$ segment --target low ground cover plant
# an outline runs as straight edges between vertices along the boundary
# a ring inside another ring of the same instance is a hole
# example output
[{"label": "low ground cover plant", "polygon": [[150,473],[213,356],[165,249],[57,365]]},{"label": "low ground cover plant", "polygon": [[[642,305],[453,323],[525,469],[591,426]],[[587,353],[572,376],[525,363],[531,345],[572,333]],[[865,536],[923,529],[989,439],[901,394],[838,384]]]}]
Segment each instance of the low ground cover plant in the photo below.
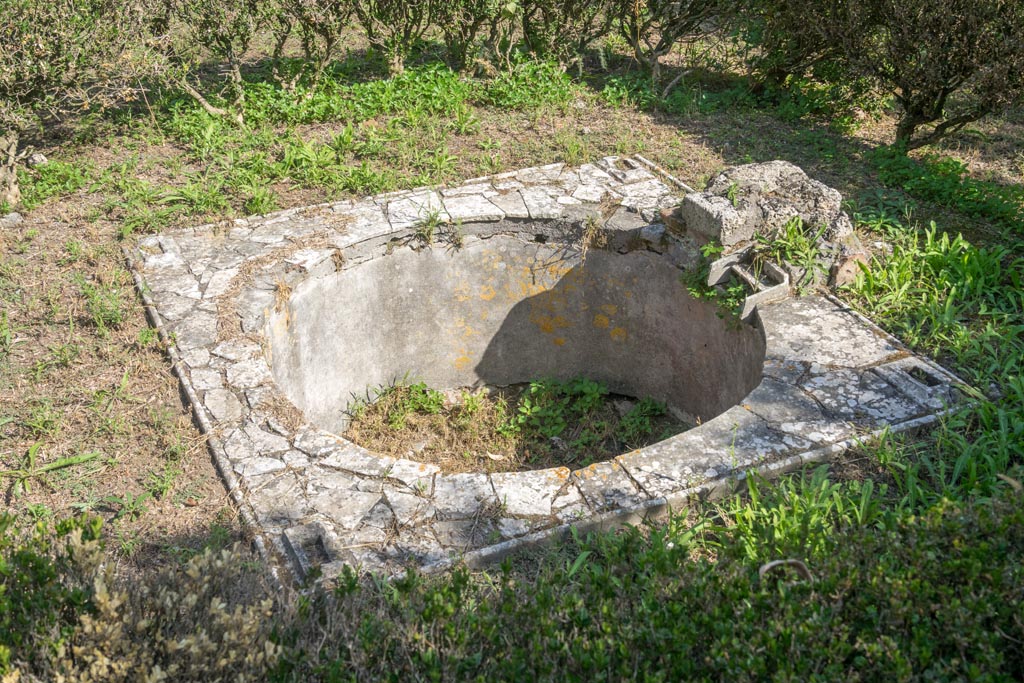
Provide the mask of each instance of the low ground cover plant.
[{"label": "low ground cover plant", "polygon": [[398,384],[379,390],[371,402],[361,402],[350,409],[351,420],[345,436],[375,451],[441,465],[445,471],[504,471],[565,466],[576,468],[661,440],[689,427],[669,413],[668,406],[647,396],[639,400],[612,394],[603,384],[583,377],[567,381],[539,380],[512,387],[441,392],[422,383]]}]

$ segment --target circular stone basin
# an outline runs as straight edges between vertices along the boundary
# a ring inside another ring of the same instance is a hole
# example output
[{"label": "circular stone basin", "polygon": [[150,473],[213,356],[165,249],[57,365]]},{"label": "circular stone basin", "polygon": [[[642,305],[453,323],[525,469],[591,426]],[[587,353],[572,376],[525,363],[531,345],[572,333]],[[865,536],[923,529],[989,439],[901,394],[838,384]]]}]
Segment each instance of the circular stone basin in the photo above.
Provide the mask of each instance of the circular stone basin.
[{"label": "circular stone basin", "polygon": [[714,303],[692,298],[682,281],[679,256],[680,242],[664,254],[648,250],[642,242],[610,247],[616,236],[600,231],[590,236],[591,248],[579,248],[580,224],[513,224],[504,222],[465,227],[458,244],[437,243],[427,246],[417,239],[347,250],[343,269],[297,283],[267,316],[265,349],[278,387],[317,426],[340,435],[346,426],[346,406],[372,389],[404,380],[439,388],[519,384],[543,377],[564,380],[584,376],[603,383],[614,393],[658,399],[697,422],[707,421],[740,401],[760,383],[765,356],[765,336],[760,326],[743,324],[722,316]]}]

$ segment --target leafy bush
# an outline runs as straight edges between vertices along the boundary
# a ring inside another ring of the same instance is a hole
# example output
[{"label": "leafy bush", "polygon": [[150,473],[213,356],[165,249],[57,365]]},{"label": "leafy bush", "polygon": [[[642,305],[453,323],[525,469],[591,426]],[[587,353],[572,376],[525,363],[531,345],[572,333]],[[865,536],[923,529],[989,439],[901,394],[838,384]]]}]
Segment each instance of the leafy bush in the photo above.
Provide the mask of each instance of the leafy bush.
[{"label": "leafy bush", "polygon": [[745,0],[737,9],[741,17],[742,35],[749,48],[747,59],[762,88],[780,88],[790,76],[803,77],[817,64],[833,61],[838,55],[838,48],[827,35],[823,35],[818,25],[828,21],[828,3],[811,0]]},{"label": "leafy bush", "polygon": [[[822,40],[842,51],[843,59],[854,73],[870,77],[893,96],[901,109],[894,142],[902,148],[912,149],[927,145],[986,115],[1022,101],[1024,94],[1024,5],[1014,0],[857,0],[853,2],[832,2],[827,19],[806,26]],[[923,126],[932,126],[922,134]]]},{"label": "leafy bush", "polygon": [[109,105],[131,95],[131,67],[134,63],[133,47],[141,20],[139,6],[104,0],[77,0],[73,2],[50,2],[46,0],[0,0],[0,100],[0,204],[16,205],[20,199],[16,166],[23,156],[18,144],[26,132],[41,126],[44,120],[63,117],[71,113]]},{"label": "leafy bush", "polygon": [[[344,31],[348,26],[352,11],[352,3],[348,0],[280,0],[280,11],[276,18],[274,60],[275,75],[286,90],[293,91],[300,80],[305,80],[309,95],[316,90],[321,78],[333,60],[337,58]],[[302,47],[304,60],[299,60],[290,77],[285,77],[281,72],[283,50],[286,42],[293,32],[297,32]]]},{"label": "leafy bush", "polygon": [[433,0],[353,0],[353,10],[359,23],[363,28],[371,45],[382,55],[387,63],[391,76],[401,74],[404,69],[405,63],[415,44],[430,26],[432,18]]},{"label": "leafy bush", "polygon": [[653,80],[657,83],[660,69],[660,59],[671,51],[678,42],[692,40],[710,31],[710,23],[721,17],[727,5],[726,0],[621,0],[615,10],[620,35],[626,40],[633,50],[636,59],[651,71]]},{"label": "leafy bush", "polygon": [[506,30],[505,25],[509,23],[517,10],[515,3],[504,0],[440,0],[435,6],[433,23],[439,27],[443,35],[453,66],[460,70],[464,70],[473,62],[482,58],[485,47],[489,47],[492,53],[500,49],[498,43]]},{"label": "leafy bush", "polygon": [[164,570],[144,583],[128,584],[114,580],[110,571],[97,573],[90,612],[83,615],[66,651],[59,651],[49,665],[58,681],[117,683],[141,680],[170,681],[232,681],[243,682],[264,680],[268,669],[276,665],[282,649],[271,638],[275,602],[270,589],[237,548],[216,552],[209,549],[180,566]]},{"label": "leafy bush", "polygon": [[590,44],[609,33],[615,20],[614,0],[522,0],[522,32],[527,48],[541,60],[552,60],[565,67],[577,61]]},{"label": "leafy bush", "polygon": [[[154,28],[164,32],[152,38],[152,42],[160,47],[167,58],[163,73],[170,82],[193,98],[211,115],[229,117],[240,123],[244,122],[245,92],[241,71],[242,59],[259,32],[265,27],[275,11],[273,4],[259,0],[223,0],[213,3],[202,0],[164,0],[167,19],[154,23]],[[202,92],[204,86],[195,73],[208,53],[227,64],[227,71],[230,108],[217,107]]]},{"label": "leafy bush", "polygon": [[90,608],[87,578],[99,561],[99,518],[62,521],[53,531],[43,522],[39,522],[26,533],[18,531],[18,519],[6,512],[0,516],[0,674],[7,674],[22,661],[30,660],[33,653],[42,653],[58,646],[73,632],[79,617]]}]

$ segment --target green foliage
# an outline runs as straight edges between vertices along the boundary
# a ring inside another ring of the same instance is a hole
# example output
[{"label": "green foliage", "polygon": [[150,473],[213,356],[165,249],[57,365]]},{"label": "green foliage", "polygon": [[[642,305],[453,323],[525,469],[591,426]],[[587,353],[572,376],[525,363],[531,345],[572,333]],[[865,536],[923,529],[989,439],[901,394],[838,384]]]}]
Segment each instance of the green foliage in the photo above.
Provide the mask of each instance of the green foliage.
[{"label": "green foliage", "polygon": [[811,28],[841,51],[851,72],[872,78],[884,92],[890,93],[901,108],[894,142],[905,150],[930,144],[988,114],[1020,103],[1024,92],[1024,51],[1014,36],[1024,35],[1024,4],[1010,0],[907,0],[895,4],[886,0],[861,0],[852,3],[834,2],[828,20]]},{"label": "green foliage", "polygon": [[415,413],[426,414],[438,414],[444,406],[444,394],[436,390],[430,388],[422,382],[411,384],[397,384],[387,388],[378,394],[376,400],[388,406],[386,418],[391,429],[400,430],[405,428],[407,416]]},{"label": "green foliage", "polygon": [[440,0],[433,5],[434,23],[440,28],[453,66],[459,70],[465,70],[473,63],[486,57],[488,52],[493,52],[501,49],[502,24],[509,22],[515,17],[519,9],[514,1],[506,0]]},{"label": "green foliage", "polygon": [[120,291],[114,286],[109,284],[90,282],[81,277],[78,284],[86,304],[86,309],[92,322],[99,330],[104,331],[112,327],[116,328],[124,321],[125,313]]},{"label": "green foliage", "polygon": [[1012,230],[1019,236],[1024,234],[1024,187],[1017,185],[1003,185],[971,178],[964,163],[956,159],[930,154],[919,160],[909,158],[895,148],[879,148],[872,153],[871,160],[878,171],[881,182],[890,187],[898,187],[913,197],[952,208],[966,215],[985,219]]},{"label": "green foliage", "polygon": [[7,477],[13,480],[11,494],[16,497],[20,495],[31,491],[31,484],[34,479],[38,479],[51,472],[71,467],[88,462],[97,458],[100,453],[93,452],[64,457],[45,463],[37,463],[38,454],[42,445],[41,441],[30,446],[20,467],[13,469],[0,471],[0,478]]},{"label": "green foliage", "polygon": [[889,256],[871,261],[848,292],[860,309],[915,348],[949,362],[970,383],[983,391],[997,390],[1003,394],[996,400],[974,395],[975,405],[951,415],[923,442],[892,441],[878,450],[878,457],[893,478],[904,506],[912,510],[934,505],[945,498],[991,497],[1003,485],[999,478],[1024,463],[1024,386],[1021,379],[1024,366],[1024,260],[1002,246],[976,247],[962,237],[939,232],[933,223],[921,233],[902,225],[890,212],[879,224],[893,240],[893,251]]},{"label": "green foliage", "polygon": [[1024,289],[1024,260],[1002,247],[976,248],[961,236],[940,232],[933,223],[922,234],[908,231],[894,243],[892,254],[866,267],[851,290],[860,306],[874,319],[915,348],[930,354],[949,356],[969,380],[983,387],[993,379],[1020,376],[1024,354]]},{"label": "green foliage", "polygon": [[15,206],[20,198],[16,165],[20,161],[19,140],[25,132],[69,114],[108,106],[130,95],[125,76],[132,71],[131,47],[138,34],[135,28],[140,19],[138,8],[106,0],[80,0],[56,3],[39,0],[1,0],[0,5],[0,123],[0,202]]},{"label": "green foliage", "polygon": [[[212,4],[203,0],[177,0],[166,5],[167,16],[157,17],[152,23],[153,35],[150,42],[160,48],[168,58],[163,73],[170,82],[199,103],[210,115],[229,116],[239,124],[244,120],[245,98],[241,68],[243,57],[259,33],[269,21],[275,4],[255,0],[223,0]],[[227,81],[222,90],[227,92],[230,109],[215,106],[202,92],[205,84],[195,73],[209,53],[226,64]]]},{"label": "green foliage", "polygon": [[509,71],[500,73],[484,85],[479,97],[480,102],[491,106],[523,110],[529,110],[547,106],[565,107],[575,97],[581,96],[582,92],[562,70],[552,63],[542,61],[520,60]]},{"label": "green foliage", "polygon": [[[301,82],[309,89],[315,90],[321,78],[338,54],[352,13],[352,3],[347,0],[280,0],[280,8],[274,29],[276,46],[273,56],[275,76],[285,90],[293,90]],[[282,55],[286,42],[293,33],[297,34],[303,51],[304,60],[283,60]],[[284,76],[282,66],[292,66],[291,76]]]},{"label": "green foliage", "polygon": [[604,385],[586,378],[578,378],[564,382],[549,379],[531,382],[520,398],[515,411],[505,428],[510,432],[547,438],[560,436],[572,420],[577,420],[597,411],[603,406],[608,390]]},{"label": "green foliage", "polygon": [[880,496],[887,494],[884,484],[876,496],[874,485],[870,479],[842,484],[830,480],[828,465],[821,465],[810,473],[783,479],[776,485],[769,485],[755,475],[747,478],[747,498],[736,498],[725,504],[721,512],[728,538],[737,545],[730,550],[741,550],[751,560],[762,562],[781,557],[816,558],[826,551],[837,531],[881,523],[884,509]]},{"label": "green foliage", "polygon": [[92,179],[91,169],[82,165],[57,161],[51,161],[33,170],[19,170],[19,178],[22,194],[22,205],[27,211],[35,208],[51,198],[69,194],[89,185]]},{"label": "green foliage", "polygon": [[803,274],[794,285],[798,293],[804,293],[818,283],[820,278],[827,275],[821,261],[821,255],[818,244],[827,227],[823,225],[812,233],[799,216],[794,216],[783,227],[779,233],[771,236],[759,234],[755,236],[755,252],[754,256],[755,270],[762,266],[762,262],[766,260],[780,264],[788,263],[800,270]]},{"label": "green foliage", "polygon": [[651,72],[653,81],[657,84],[661,58],[668,54],[681,42],[690,42],[711,33],[713,25],[720,25],[724,15],[729,14],[729,3],[719,0],[687,0],[683,1],[655,0],[618,0],[611,11],[616,15],[619,34],[632,48],[635,57]]},{"label": "green foliage", "polygon": [[688,292],[695,299],[716,303],[718,317],[738,322],[749,290],[745,283],[733,276],[720,285],[708,285],[711,264],[721,255],[723,248],[715,242],[709,242],[701,247],[701,258],[695,267],[682,271],[681,280]]},{"label": "green foliage", "polygon": [[[978,506],[947,504],[917,518],[880,526],[871,510],[872,493],[858,495],[852,508],[839,512],[832,491],[819,474],[807,479],[815,498],[787,526],[799,538],[805,525],[815,553],[802,556],[812,576],[808,581],[785,571],[757,572],[761,559],[750,559],[743,544],[730,542],[738,527],[715,530],[687,525],[572,538],[560,556],[548,562],[530,579],[515,576],[508,565],[488,581],[474,583],[463,569],[441,580],[410,576],[387,584],[360,585],[353,576],[343,581],[336,595],[313,594],[292,631],[281,631],[290,647],[273,680],[529,680],[556,681],[633,680],[640,671],[646,680],[882,680],[895,676],[950,680],[982,675],[1013,680],[1024,672],[1024,660],[1015,642],[1024,634],[1019,618],[1024,550],[1024,510],[1018,497]],[[833,535],[816,534],[817,519],[850,519],[848,529]],[[723,546],[715,563],[692,557],[710,542]],[[756,557],[774,557],[775,540],[756,550]],[[313,651],[300,645],[314,637],[326,646]],[[773,533],[766,519],[756,527]],[[789,550],[806,544],[783,544]]]},{"label": "green foliage", "polygon": [[431,24],[434,3],[430,0],[353,0],[352,7],[358,22],[365,32],[370,43],[384,58],[392,76],[401,74],[404,69],[405,63],[417,41],[422,37]]},{"label": "green foliage", "polygon": [[650,397],[644,397],[622,417],[616,431],[617,437],[625,444],[631,448],[643,442],[653,434],[654,427],[652,419],[667,414],[667,405]]},{"label": "green foliage", "polygon": [[521,0],[522,12],[522,34],[528,49],[541,60],[548,60],[567,66],[579,59],[588,46],[609,32],[615,19],[614,0]]},{"label": "green foliage", "polygon": [[99,537],[101,520],[82,518],[60,522],[53,529],[43,520],[23,531],[16,518],[7,512],[0,515],[0,675],[12,671],[12,665],[31,658],[34,653],[43,654],[62,643],[77,625],[78,616],[89,609],[89,587],[80,581],[76,559],[81,560],[82,543],[95,543]]},{"label": "green foliage", "polygon": [[130,520],[136,519],[144,515],[147,510],[146,501],[154,497],[154,493],[147,491],[135,495],[128,491],[121,495],[112,495],[104,498],[103,502],[116,506],[115,520],[126,518]]}]

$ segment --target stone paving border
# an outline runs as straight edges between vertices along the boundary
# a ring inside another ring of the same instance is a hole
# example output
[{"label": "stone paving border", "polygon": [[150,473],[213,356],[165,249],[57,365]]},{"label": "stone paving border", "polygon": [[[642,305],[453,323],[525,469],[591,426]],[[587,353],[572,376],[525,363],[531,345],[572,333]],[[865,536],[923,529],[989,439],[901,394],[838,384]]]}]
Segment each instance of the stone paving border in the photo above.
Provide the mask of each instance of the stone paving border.
[{"label": "stone paving border", "polygon": [[391,574],[412,566],[431,572],[461,561],[479,565],[520,546],[558,537],[572,526],[599,527],[636,522],[734,486],[751,472],[775,473],[826,458],[884,429],[898,431],[926,425],[956,407],[961,381],[935,364],[911,354],[896,340],[831,297],[793,297],[757,305],[752,316],[765,332],[767,349],[762,382],[742,402],[699,427],[659,443],[573,472],[566,468],[493,474],[441,474],[436,466],[378,455],[309,424],[277,389],[260,345],[266,314],[302,279],[326,275],[357,262],[359,254],[407,243],[424,219],[458,222],[485,233],[488,223],[519,224],[536,233],[539,220],[576,224],[593,216],[617,244],[659,252],[683,269],[694,249],[658,222],[658,210],[678,205],[680,184],[645,159],[611,157],[575,169],[556,164],[469,180],[459,187],[415,190],[285,211],[143,238],[128,256],[154,326],[158,328],[222,476],[245,521],[257,531],[259,547],[301,575],[317,564],[329,575],[345,563]]}]

